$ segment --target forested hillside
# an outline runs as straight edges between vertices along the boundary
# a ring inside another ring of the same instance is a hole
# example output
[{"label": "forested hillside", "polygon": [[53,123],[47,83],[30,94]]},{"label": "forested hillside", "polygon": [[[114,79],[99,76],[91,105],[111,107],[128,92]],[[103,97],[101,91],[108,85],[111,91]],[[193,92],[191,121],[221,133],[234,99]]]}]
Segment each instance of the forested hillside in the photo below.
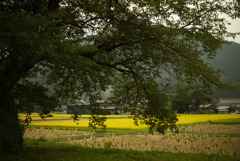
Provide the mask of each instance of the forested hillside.
[{"label": "forested hillside", "polygon": [[227,44],[222,46],[222,48],[217,51],[217,55],[216,56],[213,60],[209,60],[205,58],[204,58],[212,67],[221,69],[224,73],[223,74],[222,80],[225,82],[231,82],[232,84],[237,86],[237,90],[233,91],[215,91],[215,93],[214,97],[218,98],[221,97],[240,97],[240,44],[233,42],[232,43],[227,45]]},{"label": "forested hillside", "polygon": [[[215,59],[207,59],[207,57],[203,57],[204,60],[211,66],[217,69],[221,69],[221,71],[223,71],[221,80],[224,82],[229,82],[238,87],[236,88],[238,89],[231,91],[215,91],[214,94],[214,98],[219,99],[217,98],[224,97],[240,97],[240,44],[233,42],[230,44],[226,44],[222,46],[222,48],[217,51],[216,57],[213,58]],[[177,81],[176,79],[166,73],[165,74],[166,79],[170,80],[172,85]],[[111,95],[109,90],[103,93],[104,99]],[[158,82],[162,82],[160,79]]]},{"label": "forested hillside", "polygon": [[[215,69],[220,68],[223,72],[221,80],[225,82],[230,82],[234,85],[237,86],[237,89],[233,91],[215,91],[214,96],[215,98],[224,97],[240,97],[240,44],[233,42],[230,44],[226,44],[222,46],[222,48],[218,50],[215,58],[213,59],[208,59],[205,57],[203,57],[204,60],[209,63],[211,67],[217,68]],[[109,90],[108,90],[102,94],[104,99],[111,95]],[[173,85],[177,80],[173,78],[168,77],[172,77],[166,74],[166,78],[168,78],[172,81],[171,82]],[[43,78],[41,76],[36,78],[32,79],[38,82],[43,82]]]}]

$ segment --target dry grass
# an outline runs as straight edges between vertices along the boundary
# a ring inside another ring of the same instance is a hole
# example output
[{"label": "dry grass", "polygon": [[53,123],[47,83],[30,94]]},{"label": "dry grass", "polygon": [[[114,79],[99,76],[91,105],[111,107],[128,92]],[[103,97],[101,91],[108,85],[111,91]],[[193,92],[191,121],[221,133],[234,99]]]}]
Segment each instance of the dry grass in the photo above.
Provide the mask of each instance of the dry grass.
[{"label": "dry grass", "polygon": [[194,124],[196,125],[181,126],[179,127],[179,131],[184,132],[188,132],[205,133],[219,133],[236,134],[240,134],[240,126],[239,124],[235,125],[231,125],[217,124]]},{"label": "dry grass", "polygon": [[182,134],[176,134],[176,135],[169,133],[165,135],[147,135],[149,134],[141,135],[140,134],[134,135],[124,135],[116,136],[113,134],[108,134],[103,137],[96,138],[93,134],[89,139],[86,138],[77,140],[69,138],[72,136],[79,136],[90,135],[94,132],[90,131],[79,131],[76,129],[67,130],[49,129],[38,129],[34,128],[26,130],[24,138],[29,138],[38,139],[43,137],[46,138],[53,138],[68,137],[67,142],[78,145],[91,147],[104,148],[129,149],[141,151],[147,151],[156,150],[173,152],[177,152],[208,155],[215,154],[227,156],[231,156],[240,157],[240,137],[227,136],[217,136],[201,135],[201,133],[211,133],[236,134],[240,134],[240,125],[234,125],[212,124],[194,124],[196,125],[183,126],[179,127],[181,132],[189,132],[200,133],[192,135]]},{"label": "dry grass", "polygon": [[47,138],[45,139],[52,138],[69,137],[74,136],[83,136],[85,135],[96,134],[92,131],[79,131],[76,129],[64,130],[66,129],[60,130],[56,128],[50,129],[39,128],[41,129],[33,128],[29,128],[25,130],[24,138],[30,138],[32,139]]},{"label": "dry grass", "polygon": [[212,155],[210,154],[226,155],[238,157],[240,156],[240,138],[234,137],[223,137],[195,135],[183,135],[177,134],[179,135],[166,134],[168,135],[127,135],[117,136],[111,135],[100,138],[95,138],[93,135],[90,139],[74,140],[68,139],[67,142],[83,146],[103,148],[106,147],[110,148],[123,149],[129,149],[141,151],[147,151],[156,150],[174,152],[191,153],[195,154],[199,154]]}]

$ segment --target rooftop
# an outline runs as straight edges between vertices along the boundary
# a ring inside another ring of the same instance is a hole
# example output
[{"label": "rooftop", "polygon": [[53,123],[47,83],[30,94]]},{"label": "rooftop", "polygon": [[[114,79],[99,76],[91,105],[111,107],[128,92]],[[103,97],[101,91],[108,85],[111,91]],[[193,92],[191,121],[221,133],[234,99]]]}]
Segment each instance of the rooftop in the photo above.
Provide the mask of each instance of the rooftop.
[{"label": "rooftop", "polygon": [[240,98],[220,98],[220,103],[219,101],[218,105],[223,105],[236,104],[240,104]]},{"label": "rooftop", "polygon": [[211,104],[204,104],[206,105],[202,104],[198,106],[201,108],[207,108],[212,106],[216,106],[215,105]]}]

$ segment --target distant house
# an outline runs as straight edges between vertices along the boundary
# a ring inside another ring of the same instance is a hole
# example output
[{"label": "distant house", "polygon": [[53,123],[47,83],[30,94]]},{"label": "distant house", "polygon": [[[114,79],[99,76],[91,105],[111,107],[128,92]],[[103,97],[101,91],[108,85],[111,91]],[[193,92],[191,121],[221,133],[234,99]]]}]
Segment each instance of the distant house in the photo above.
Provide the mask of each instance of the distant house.
[{"label": "distant house", "polygon": [[100,106],[99,107],[107,112],[105,113],[108,114],[112,114],[110,115],[119,114],[124,114],[124,113],[123,109],[119,106],[114,104],[100,104]]},{"label": "distant house", "polygon": [[[67,107],[67,114],[72,114],[76,113],[83,114],[91,114],[91,111],[93,107],[94,106],[89,103],[83,103],[85,104],[80,103],[79,104],[75,104],[69,105]],[[128,114],[124,112],[124,111],[120,106],[112,104],[97,103],[97,106],[104,111],[104,114],[112,115],[113,114]]]},{"label": "distant house", "polygon": [[193,114],[212,114],[217,113],[217,106],[212,104],[203,104],[201,105],[194,105],[190,106],[190,113]]},{"label": "distant house", "polygon": [[240,98],[220,98],[220,102],[216,105],[219,107],[217,107],[219,115],[220,114],[235,114],[239,113],[240,115]]},{"label": "distant house", "polygon": [[90,114],[90,111],[92,107],[92,105],[88,103],[84,104],[80,103],[76,104],[72,104],[67,106],[67,114],[76,114],[74,113],[83,114]]},{"label": "distant house", "polygon": [[211,104],[206,104],[208,105],[199,105],[199,113],[204,114],[213,114],[217,113],[217,107],[215,105]]},{"label": "distant house", "polygon": [[215,105],[211,104],[203,104],[199,105],[194,105],[190,106],[190,113],[193,114],[213,114],[217,113],[217,107]]}]

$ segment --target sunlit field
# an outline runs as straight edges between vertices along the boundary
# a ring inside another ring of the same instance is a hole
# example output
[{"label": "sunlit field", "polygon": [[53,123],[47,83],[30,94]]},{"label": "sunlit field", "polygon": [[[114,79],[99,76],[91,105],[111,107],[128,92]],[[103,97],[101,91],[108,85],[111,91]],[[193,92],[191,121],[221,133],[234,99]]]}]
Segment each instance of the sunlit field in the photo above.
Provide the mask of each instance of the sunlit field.
[{"label": "sunlit field", "polygon": [[[88,128],[88,118],[91,115],[83,115],[78,121],[74,122],[71,115],[63,114],[56,114],[52,113],[53,117],[41,120],[37,113],[32,115],[34,119],[29,127],[25,129],[24,139],[27,143],[30,138],[31,147],[35,146],[35,139],[38,143],[38,147],[40,143],[49,143],[48,147],[55,144],[58,145],[65,142],[67,146],[77,149],[82,148],[92,148],[87,151],[92,151],[95,147],[99,150],[106,150],[111,151],[116,149],[118,152],[124,150],[130,150],[141,151],[142,153],[151,152],[161,153],[165,155],[169,155],[168,158],[172,158],[181,154],[198,160],[230,160],[232,161],[239,160],[240,156],[240,115],[234,114],[178,114],[177,116],[179,120],[177,123],[179,126],[179,133],[176,134],[169,131],[164,135],[155,132],[150,134],[146,125],[135,126],[129,115],[107,115],[107,129],[105,130],[100,129],[95,131],[92,129]],[[19,118],[23,119],[27,116],[24,114],[19,114]],[[191,159],[179,159],[182,160],[193,160]],[[59,151],[59,145],[56,149]],[[199,157],[203,157],[201,159],[197,159]]]},{"label": "sunlit field", "polygon": [[[143,125],[137,126],[135,126],[132,119],[126,118],[122,119],[107,119],[106,124],[107,124],[107,128],[130,129],[143,129],[148,127]],[[45,121],[37,122],[32,122],[31,125],[44,126],[54,126],[71,127],[88,127],[89,123],[89,121],[87,120],[78,121],[74,122],[73,120],[68,120],[70,121],[59,121],[49,122]]]},{"label": "sunlit field", "polygon": [[229,119],[236,119],[240,118],[240,115],[234,114],[186,114],[182,115],[178,115],[178,118],[179,120],[177,124],[186,124],[203,123],[213,121],[223,120],[226,119],[226,120]]},{"label": "sunlit field", "polygon": [[[52,113],[54,114],[49,113],[53,116],[51,117],[47,117],[43,120],[72,120],[72,116],[74,115],[70,114],[56,114]],[[107,118],[127,118],[130,116],[128,115],[107,115]],[[40,114],[34,113],[32,115],[31,113],[31,117],[33,121],[38,121],[42,120],[40,116],[38,115]],[[18,116],[20,120],[24,120],[26,118],[27,114],[23,113],[19,113]],[[91,115],[81,115],[81,118],[87,118],[91,117]]]},{"label": "sunlit field", "polygon": [[[232,119],[240,119],[240,115],[231,114],[204,114],[200,115],[183,114],[178,116],[179,121],[176,123],[180,125],[189,124],[202,123],[221,120],[227,119],[225,120]],[[128,118],[130,116],[126,115],[107,115],[108,120],[107,118],[106,125],[107,123],[107,128],[128,129],[145,129],[148,127],[144,125],[136,126],[135,126],[132,119]],[[79,119],[81,120],[75,122],[71,119],[67,120],[52,121],[48,119],[46,119],[42,121],[32,122],[31,125],[44,126],[52,126],[73,127],[88,127],[88,119],[80,119],[82,118],[87,118],[91,116],[89,115],[84,115]],[[58,114],[56,115],[52,115],[54,116],[49,119],[60,118],[71,118],[72,115],[62,114]]]},{"label": "sunlit field", "polygon": [[[220,122],[230,122],[234,123],[234,120],[240,120],[240,115],[216,114],[194,115],[183,114],[185,115],[178,115],[179,120],[178,124],[180,133],[176,134],[169,132],[165,135],[154,133],[153,135],[147,132],[147,126],[141,125],[139,127],[135,126],[130,118],[120,118],[115,116],[106,120],[107,128],[112,130],[102,131],[93,131],[88,128],[88,119],[76,122],[72,120],[53,121],[55,120],[37,121],[33,121],[32,125],[34,125],[38,128],[33,127],[26,129],[24,139],[46,140],[69,143],[81,147],[99,148],[102,149],[134,150],[143,152],[148,151],[161,151],[165,153],[174,153],[203,155],[207,157],[215,155],[228,158],[225,160],[238,160],[240,156],[240,124],[223,124]],[[212,124],[213,122],[217,123],[218,121],[222,124]],[[220,159],[211,159],[215,161]]]}]

